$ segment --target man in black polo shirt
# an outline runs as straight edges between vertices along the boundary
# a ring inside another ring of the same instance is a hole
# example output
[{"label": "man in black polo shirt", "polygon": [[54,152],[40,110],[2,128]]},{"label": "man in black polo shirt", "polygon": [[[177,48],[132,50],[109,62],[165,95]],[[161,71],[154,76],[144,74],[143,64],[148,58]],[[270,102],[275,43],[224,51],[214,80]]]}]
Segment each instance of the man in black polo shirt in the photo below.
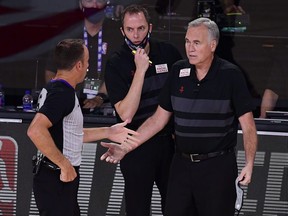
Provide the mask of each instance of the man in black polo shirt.
[{"label": "man in black polo shirt", "polygon": [[[111,102],[116,109],[118,123],[126,119],[131,119],[131,123],[127,127],[136,129],[149,117],[154,113],[158,105],[158,96],[171,68],[172,64],[181,59],[179,52],[171,44],[153,40],[150,37],[152,26],[149,22],[147,10],[141,6],[135,5],[131,5],[124,10],[122,16],[122,26],[121,30],[126,42],[121,46],[120,50],[113,54],[106,64],[105,81],[109,97]],[[170,164],[174,151],[174,143],[172,138],[173,126],[169,124],[138,149],[128,154],[121,162],[120,166],[125,182],[125,192],[126,216],[149,216],[151,209],[151,199],[154,181],[158,187],[162,198],[162,207],[164,207]]]},{"label": "man in black polo shirt", "polygon": [[[257,147],[257,133],[252,113],[253,107],[252,99],[247,87],[243,74],[238,67],[214,55],[219,38],[219,30],[216,23],[206,18],[199,18],[189,23],[185,39],[185,46],[188,59],[179,61],[173,65],[172,70],[160,95],[160,102],[155,114],[151,117],[137,130],[140,134],[138,138],[143,142],[163,128],[173,114],[174,118],[176,151],[171,165],[169,183],[166,203],[165,216],[185,216],[189,215],[202,216],[233,216],[236,197],[235,179],[243,185],[250,183],[253,169],[255,155]],[[121,145],[103,143],[103,145],[110,148],[100,159],[114,163],[121,159],[125,153],[138,147],[128,141]],[[237,143],[237,137],[238,123],[240,123],[243,133],[244,146],[246,157],[246,163],[238,177],[236,158],[234,150]]]}]

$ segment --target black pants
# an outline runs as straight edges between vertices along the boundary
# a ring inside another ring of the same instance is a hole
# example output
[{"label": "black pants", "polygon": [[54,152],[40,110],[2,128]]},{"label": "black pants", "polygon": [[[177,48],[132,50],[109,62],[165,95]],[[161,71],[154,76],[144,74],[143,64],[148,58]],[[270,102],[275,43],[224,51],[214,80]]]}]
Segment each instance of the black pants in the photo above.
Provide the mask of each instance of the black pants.
[{"label": "black pants", "polygon": [[171,165],[168,191],[166,203],[165,216],[234,216],[234,208],[236,197],[235,181],[238,175],[237,170],[236,158],[235,153],[229,153],[224,155],[223,155],[200,162],[194,163],[183,157],[179,154],[175,154]]},{"label": "black pants", "polygon": [[41,166],[40,171],[34,178],[33,183],[33,188],[36,204],[38,209],[41,216],[61,216],[65,215],[74,216],[80,216],[80,211],[79,206],[77,200],[77,194],[79,186],[79,168],[76,168],[77,176],[74,181],[67,183],[60,181],[60,170],[55,171],[48,168],[44,166]]},{"label": "black pants", "polygon": [[161,196],[162,212],[164,209],[169,173],[170,164],[174,153],[174,142],[171,135],[155,136],[135,150],[126,155],[124,159],[123,158],[120,165],[125,182],[125,192],[126,214],[128,216],[150,216],[151,200],[154,182],[155,182],[159,190]]}]

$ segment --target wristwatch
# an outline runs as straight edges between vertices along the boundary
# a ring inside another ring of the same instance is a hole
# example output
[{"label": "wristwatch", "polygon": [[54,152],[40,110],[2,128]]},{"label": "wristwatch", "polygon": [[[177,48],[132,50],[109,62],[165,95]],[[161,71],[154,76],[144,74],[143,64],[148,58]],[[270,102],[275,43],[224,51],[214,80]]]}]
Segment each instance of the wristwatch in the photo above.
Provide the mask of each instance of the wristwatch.
[{"label": "wristwatch", "polygon": [[100,98],[103,102],[103,103],[107,101],[108,99],[107,95],[103,93],[97,93],[95,97],[96,97]]}]

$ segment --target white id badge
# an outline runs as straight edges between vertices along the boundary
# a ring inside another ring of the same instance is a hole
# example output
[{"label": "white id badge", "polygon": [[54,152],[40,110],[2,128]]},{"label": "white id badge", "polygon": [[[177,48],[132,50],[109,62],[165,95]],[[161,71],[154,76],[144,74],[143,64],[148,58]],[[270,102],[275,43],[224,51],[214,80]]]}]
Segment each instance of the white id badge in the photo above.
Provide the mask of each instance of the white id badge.
[{"label": "white id badge", "polygon": [[160,73],[167,73],[168,71],[168,65],[166,64],[158,64],[160,65],[155,65],[156,72],[157,74]]},{"label": "white id badge", "polygon": [[190,74],[191,68],[185,68],[180,70],[179,77],[186,77],[190,76]]}]

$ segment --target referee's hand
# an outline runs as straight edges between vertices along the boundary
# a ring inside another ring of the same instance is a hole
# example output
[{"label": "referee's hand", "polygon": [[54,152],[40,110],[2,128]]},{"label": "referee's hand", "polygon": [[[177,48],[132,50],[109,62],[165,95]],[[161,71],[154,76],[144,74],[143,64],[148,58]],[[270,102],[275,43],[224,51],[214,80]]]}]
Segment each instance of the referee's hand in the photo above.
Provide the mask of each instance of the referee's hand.
[{"label": "referee's hand", "polygon": [[94,98],[90,99],[85,99],[83,103],[84,104],[83,108],[87,109],[89,108],[91,109],[101,107],[102,103],[103,105],[104,99],[99,96],[95,96]]},{"label": "referee's hand", "polygon": [[68,159],[66,159],[64,163],[61,164],[61,166],[59,166],[61,170],[60,179],[63,182],[70,182],[74,180],[77,176],[77,174],[74,167],[72,165]]}]

